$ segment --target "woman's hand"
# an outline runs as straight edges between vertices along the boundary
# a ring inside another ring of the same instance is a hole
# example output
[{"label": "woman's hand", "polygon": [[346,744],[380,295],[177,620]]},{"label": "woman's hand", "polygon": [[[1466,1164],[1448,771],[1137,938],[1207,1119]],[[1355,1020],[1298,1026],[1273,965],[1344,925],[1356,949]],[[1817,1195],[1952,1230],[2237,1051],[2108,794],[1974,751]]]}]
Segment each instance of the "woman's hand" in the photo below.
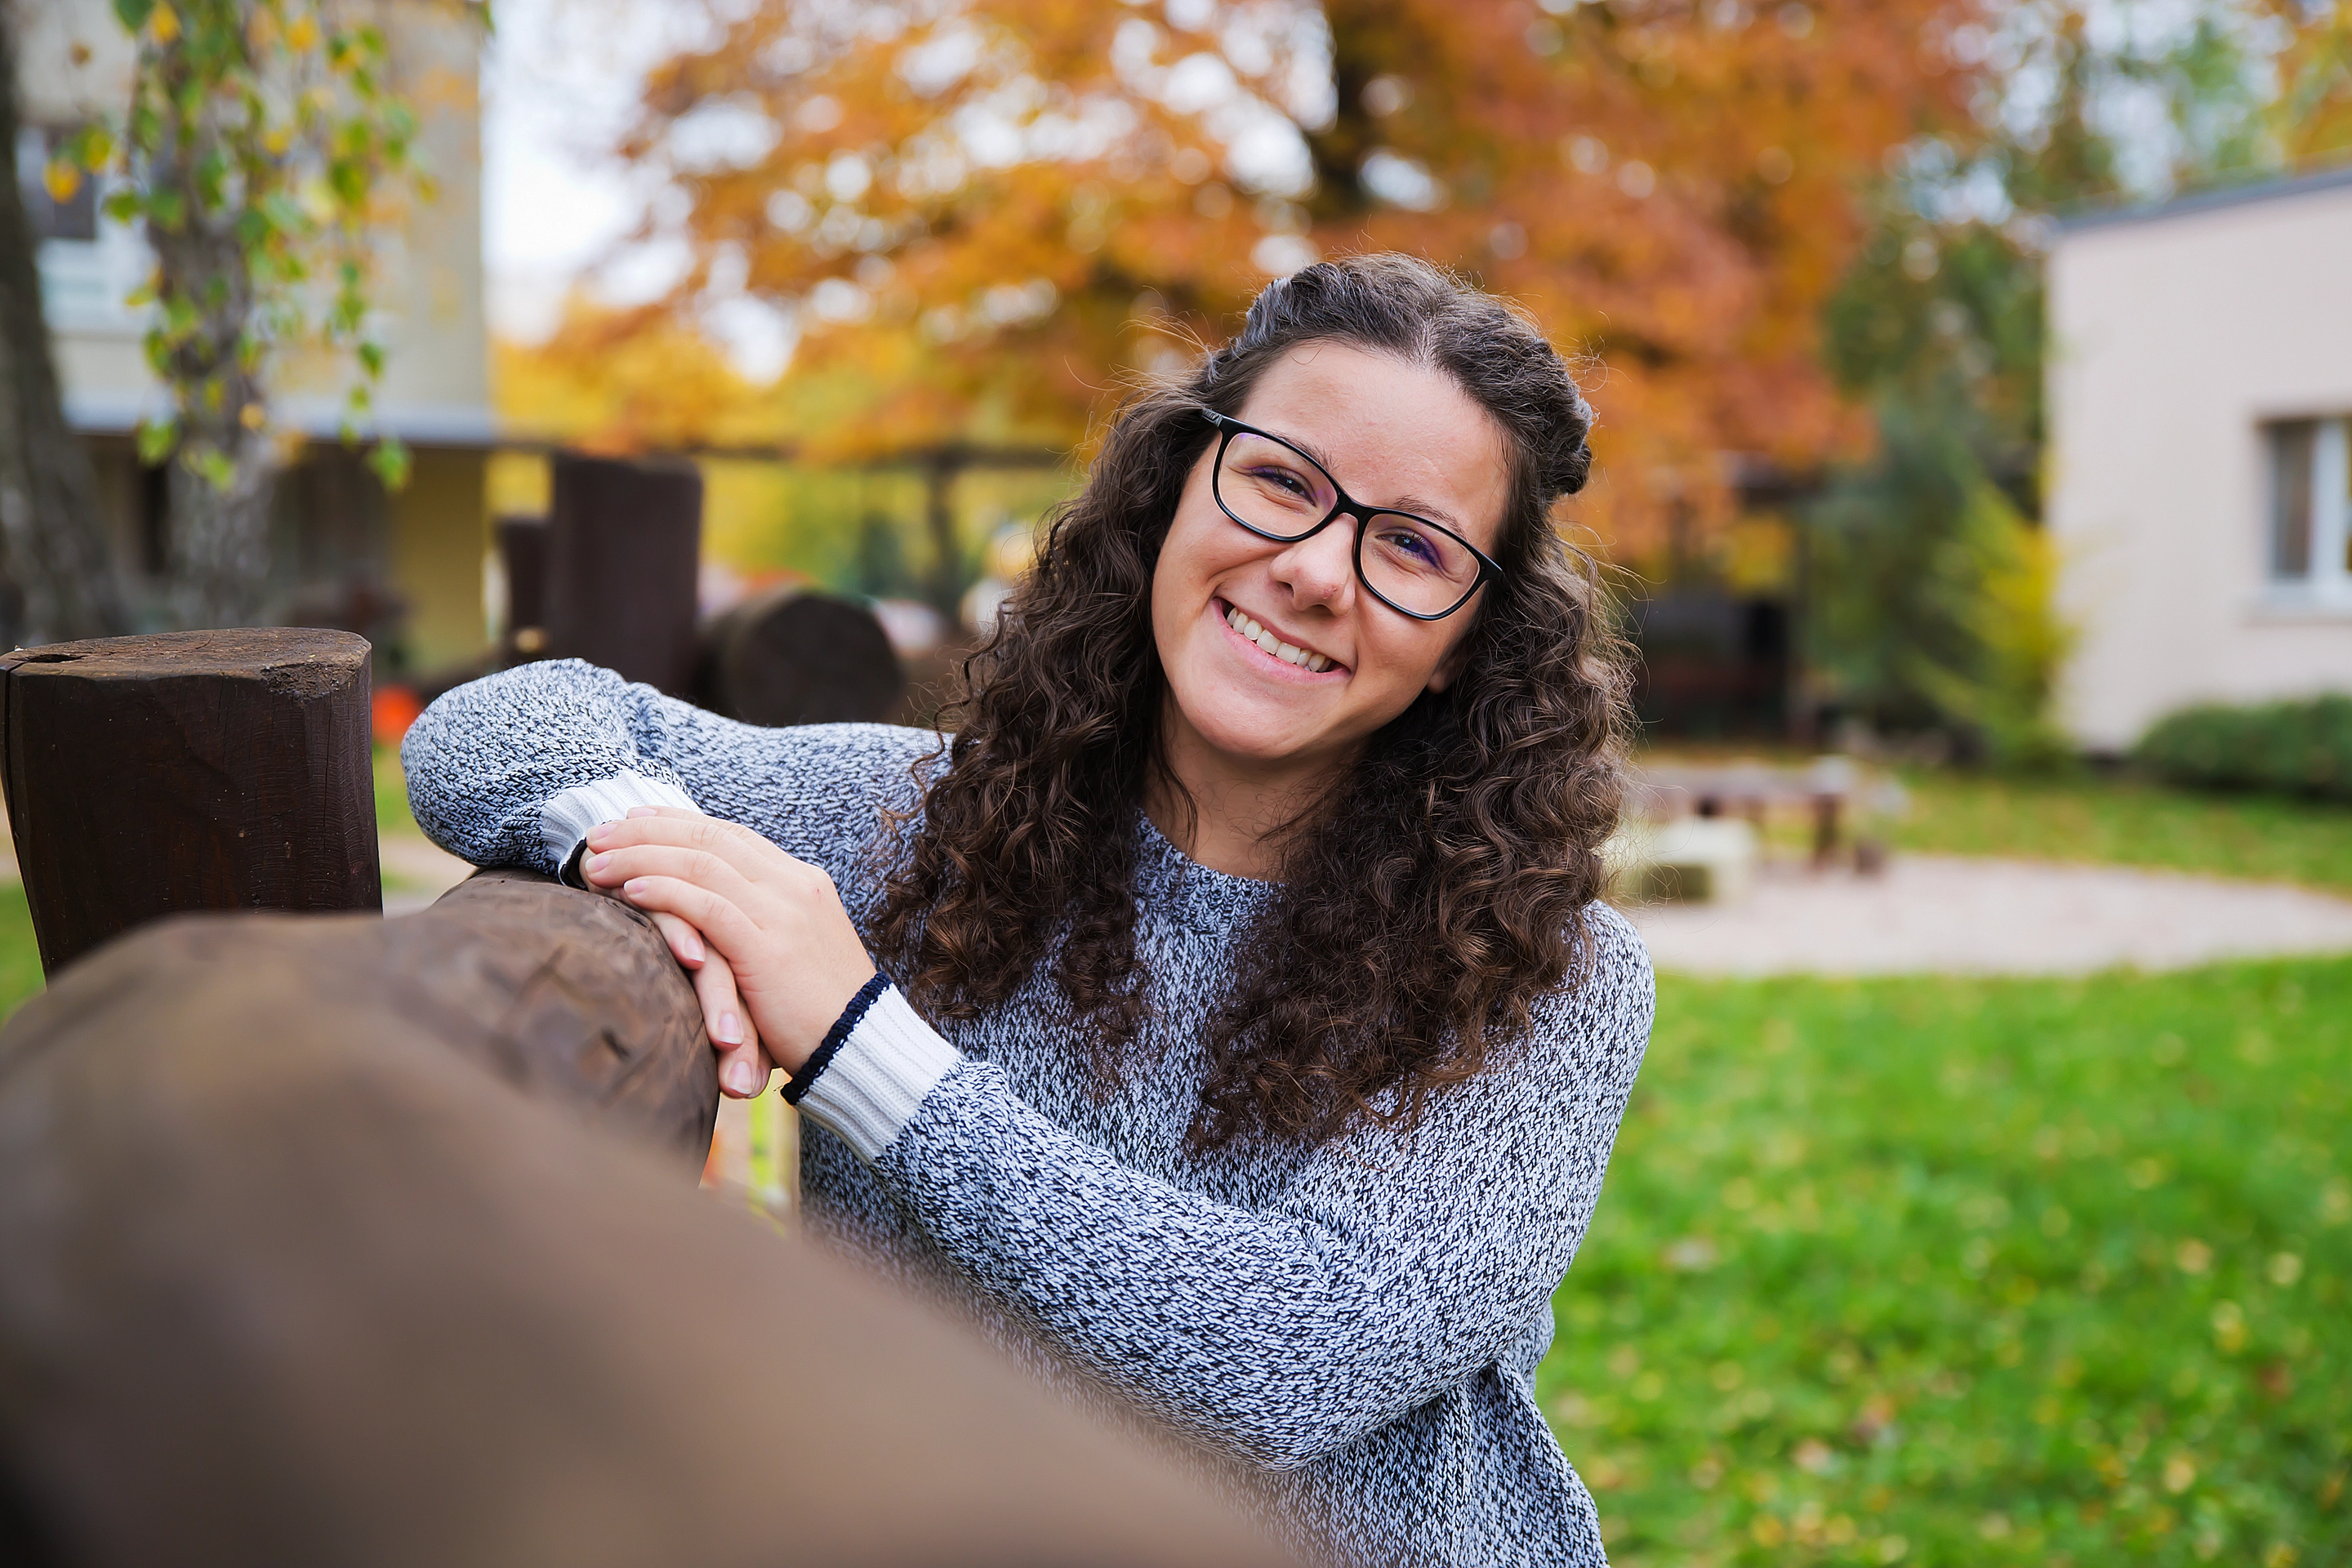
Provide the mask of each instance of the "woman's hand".
[{"label": "woman's hand", "polygon": [[762,1091],[775,1065],[746,1021],[747,1013],[729,964],[710,953],[701,935],[690,923],[673,914],[656,912],[650,916],[681,967],[688,971],[705,1016],[707,1028],[719,1057],[721,1092],[734,1098],[751,1098]]},{"label": "woman's hand", "polygon": [[[679,944],[662,917],[684,922],[719,963],[704,960],[696,972],[706,1009],[732,989],[768,1058],[788,1071],[797,1071],[875,969],[826,873],[793,858],[748,828],[676,808],[638,807],[625,819],[592,829],[581,873],[593,887],[616,889],[626,901],[654,915],[677,952]],[[734,1058],[723,1064],[722,1083],[743,1093],[738,1083],[725,1079],[743,1064]],[[714,967],[727,971],[727,984],[707,981]]]}]

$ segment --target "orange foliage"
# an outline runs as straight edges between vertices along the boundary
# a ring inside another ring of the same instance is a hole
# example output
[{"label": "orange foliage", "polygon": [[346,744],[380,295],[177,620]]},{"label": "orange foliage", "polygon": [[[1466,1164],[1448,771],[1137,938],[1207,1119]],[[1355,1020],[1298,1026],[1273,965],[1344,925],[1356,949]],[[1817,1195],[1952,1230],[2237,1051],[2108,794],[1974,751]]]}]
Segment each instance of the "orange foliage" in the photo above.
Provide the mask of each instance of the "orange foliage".
[{"label": "orange foliage", "polygon": [[2283,152],[2291,167],[2337,159],[2352,150],[2352,0],[2336,0],[2333,5],[2315,16],[2298,5],[2283,8],[2292,29],[2290,45],[2281,63],[2283,89],[2271,117]]},{"label": "orange foliage", "polygon": [[651,449],[772,445],[786,440],[789,424],[775,393],[755,390],[736,374],[717,346],[660,308],[606,310],[576,300],[565,312],[560,331],[543,347],[499,342],[493,346],[493,395],[506,427],[520,437],[555,440],[589,452],[620,456]]},{"label": "orange foliage", "polygon": [[[1922,132],[1968,139],[1969,77],[1937,48],[1944,29],[1974,15],[1973,0],[1665,1],[1332,0],[1320,10],[1288,0],[979,0],[932,8],[835,7],[763,0],[702,48],[657,68],[625,153],[667,172],[692,198],[685,226],[696,268],[661,312],[568,328],[548,353],[617,378],[617,330],[687,321],[710,300],[741,291],[793,309],[803,333],[790,383],[825,388],[796,398],[799,434],[816,455],[863,456],[944,439],[1076,441],[1122,382],[1225,331],[1267,275],[1315,253],[1397,247],[1461,267],[1526,302],[1562,345],[1591,357],[1601,475],[1580,515],[1635,554],[1675,510],[1701,525],[1722,510],[1727,453],[1806,468],[1864,437],[1815,363],[1815,318],[1859,237],[1859,200],[1889,149]],[[610,427],[650,441],[721,415],[694,376],[606,395]]]}]

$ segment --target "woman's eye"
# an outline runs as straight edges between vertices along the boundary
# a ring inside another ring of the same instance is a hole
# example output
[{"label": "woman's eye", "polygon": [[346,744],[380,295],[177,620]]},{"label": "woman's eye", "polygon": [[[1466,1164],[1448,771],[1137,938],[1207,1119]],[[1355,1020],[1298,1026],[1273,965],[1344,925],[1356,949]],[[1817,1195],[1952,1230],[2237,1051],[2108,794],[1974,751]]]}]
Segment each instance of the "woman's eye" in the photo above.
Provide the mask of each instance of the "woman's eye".
[{"label": "woman's eye", "polygon": [[1253,469],[1253,477],[1267,487],[1293,499],[1305,500],[1310,496],[1310,487],[1304,477],[1290,469],[1270,465]]},{"label": "woman's eye", "polygon": [[1418,531],[1401,527],[1385,530],[1380,536],[1381,542],[1392,551],[1416,563],[1434,566],[1441,563],[1441,555],[1433,542]]}]

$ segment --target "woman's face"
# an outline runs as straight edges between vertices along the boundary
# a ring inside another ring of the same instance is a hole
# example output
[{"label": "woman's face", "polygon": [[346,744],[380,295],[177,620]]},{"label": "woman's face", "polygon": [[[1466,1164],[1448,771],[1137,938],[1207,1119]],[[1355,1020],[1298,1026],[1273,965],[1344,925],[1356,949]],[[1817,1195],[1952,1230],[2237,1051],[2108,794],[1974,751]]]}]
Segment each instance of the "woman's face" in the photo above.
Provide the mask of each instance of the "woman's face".
[{"label": "woman's face", "polygon": [[[1169,685],[1171,762],[1221,763],[1247,775],[1345,765],[1369,736],[1453,673],[1449,660],[1473,624],[1484,595],[1438,622],[1414,621],[1367,594],[1354,569],[1355,520],[1343,516],[1307,539],[1286,545],[1257,536],[1225,516],[1213,494],[1213,438],[1188,479],[1154,572],[1151,605],[1154,637]],[[1293,350],[1261,376],[1237,417],[1313,455],[1353,500],[1415,513],[1451,528],[1492,556],[1507,493],[1506,437],[1493,419],[1444,373],[1336,342],[1315,342]],[[1269,653],[1231,622],[1236,610],[1279,641],[1330,662],[1319,669]]]}]

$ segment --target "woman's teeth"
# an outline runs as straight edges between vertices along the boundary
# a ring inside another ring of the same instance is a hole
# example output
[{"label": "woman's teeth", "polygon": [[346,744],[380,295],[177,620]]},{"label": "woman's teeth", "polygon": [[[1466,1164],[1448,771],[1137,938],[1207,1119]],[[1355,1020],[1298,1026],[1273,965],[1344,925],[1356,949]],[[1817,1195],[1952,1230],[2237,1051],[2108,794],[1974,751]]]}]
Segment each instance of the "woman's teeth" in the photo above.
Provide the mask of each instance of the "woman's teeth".
[{"label": "woman's teeth", "polygon": [[1265,651],[1296,666],[1318,673],[1332,668],[1333,661],[1322,655],[1307,651],[1280,640],[1260,625],[1237,608],[1229,608],[1225,620],[1241,635],[1255,643]]}]

